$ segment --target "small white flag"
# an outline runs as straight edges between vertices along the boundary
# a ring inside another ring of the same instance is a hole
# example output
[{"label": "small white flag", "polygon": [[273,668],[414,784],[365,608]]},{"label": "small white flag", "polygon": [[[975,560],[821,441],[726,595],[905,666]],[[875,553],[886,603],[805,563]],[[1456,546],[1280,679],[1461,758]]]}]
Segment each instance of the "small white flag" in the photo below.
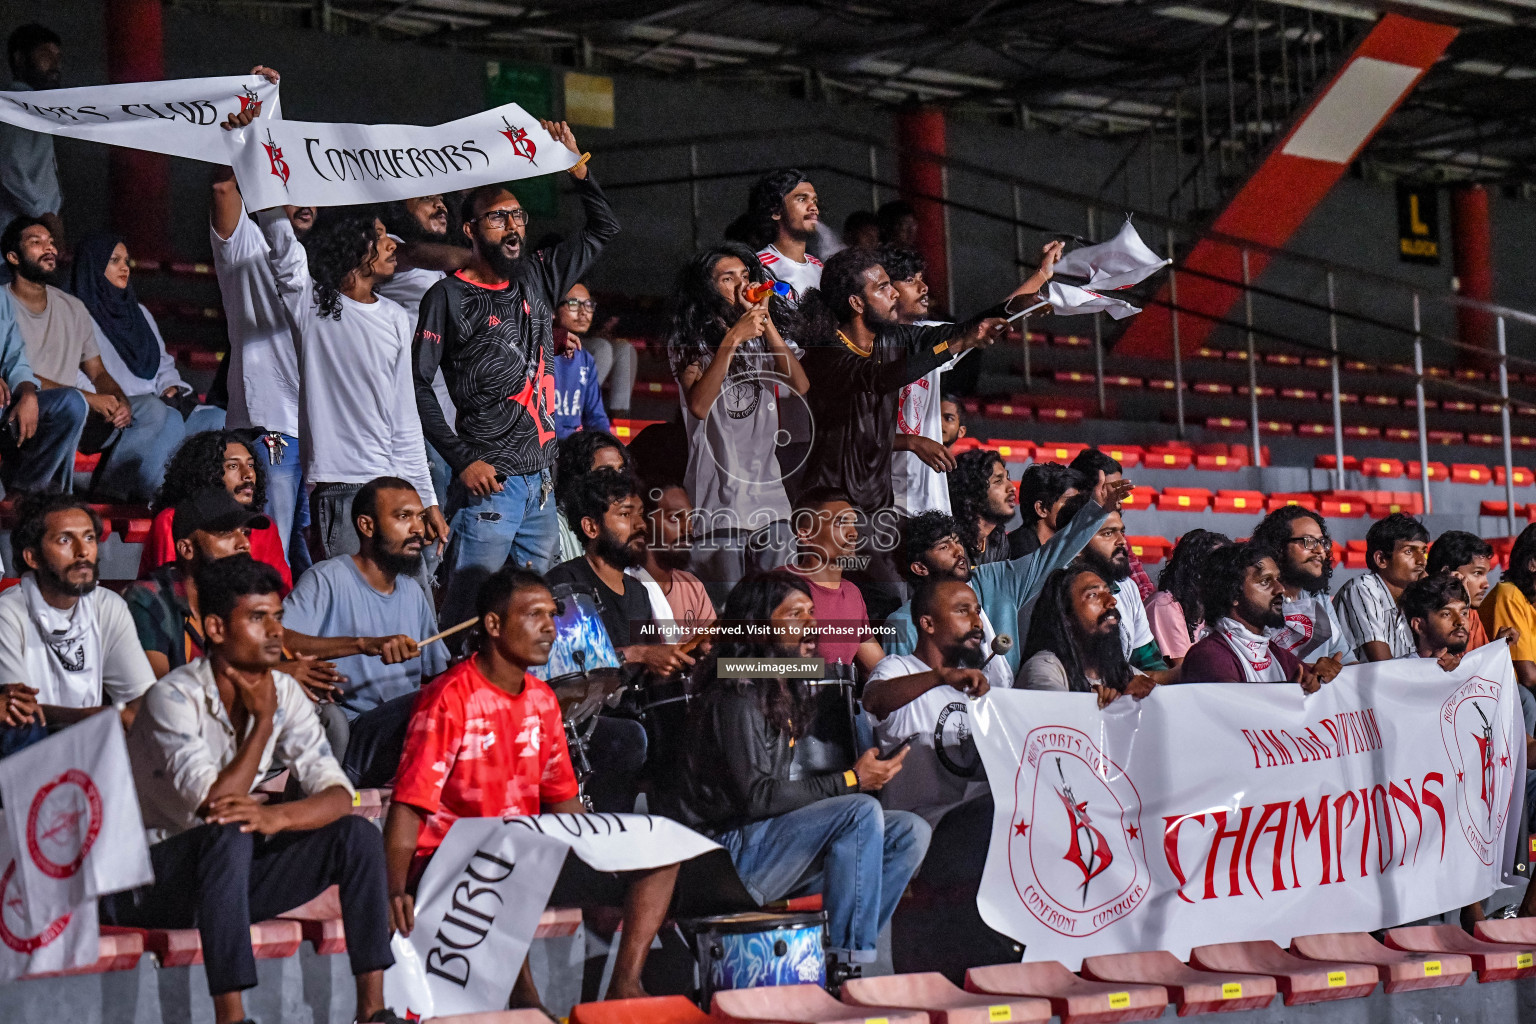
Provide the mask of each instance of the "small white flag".
[{"label": "small white flag", "polygon": [[1081,247],[1066,254],[1056,265],[1055,273],[1083,279],[1094,292],[1114,291],[1131,287],[1143,281],[1172,261],[1157,256],[1143,241],[1128,217],[1118,234],[1107,242]]},{"label": "small white flag", "polygon": [[1140,312],[1140,308],[1132,305],[1119,298],[1100,294],[1094,290],[1053,280],[1047,284],[1046,295],[1051,307],[1050,312],[1055,315],[1082,315],[1106,312],[1117,321]]}]

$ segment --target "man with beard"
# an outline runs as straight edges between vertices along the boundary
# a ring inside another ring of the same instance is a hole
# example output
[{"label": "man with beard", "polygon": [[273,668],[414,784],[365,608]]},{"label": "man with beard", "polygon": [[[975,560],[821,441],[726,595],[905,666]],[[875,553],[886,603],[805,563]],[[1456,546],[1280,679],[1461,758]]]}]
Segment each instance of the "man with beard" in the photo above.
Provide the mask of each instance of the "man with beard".
[{"label": "man with beard", "polygon": [[1417,657],[1437,660],[1442,669],[1448,672],[1456,670],[1469,647],[1470,636],[1468,620],[1476,614],[1470,610],[1464,585],[1460,579],[1448,573],[1426,576],[1407,587],[1402,594],[1400,605],[1414,637]]},{"label": "man with beard", "polygon": [[141,647],[127,604],[113,591],[98,587],[98,544],[102,529],[100,518],[85,504],[64,494],[31,499],[18,509],[19,521],[11,536],[13,566],[23,570],[20,583],[0,595],[0,691],[5,694],[0,716],[0,757],[46,738],[48,728],[66,727],[114,705],[123,705],[124,724],[131,724],[143,694],[155,683],[155,675]]},{"label": "man with beard", "polygon": [[339,735],[332,722],[325,723],[337,756],[358,786],[384,786],[393,775],[414,699],[421,686],[447,668],[449,654],[441,640],[420,648],[419,641],[437,632],[432,601],[413,580],[428,536],[427,511],[412,484],[397,477],[380,477],[364,485],[351,502],[360,551],[325,559],[305,573],[283,603],[285,646],[292,652],[334,662],[342,678],[339,686],[314,685],[312,696],[337,703],[348,722],[350,737]]},{"label": "man with beard", "polygon": [[1287,505],[1268,514],[1254,530],[1251,541],[1276,553],[1284,595],[1283,607],[1284,625],[1270,631],[1270,641],[1304,661],[1327,657],[1343,662],[1353,661],[1354,642],[1341,622],[1328,595],[1333,566],[1332,543],[1324,519],[1317,513],[1297,505]]},{"label": "man with beard", "polygon": [[1417,519],[1404,513],[1394,513],[1373,524],[1366,534],[1366,559],[1368,572],[1347,582],[1335,599],[1336,610],[1355,644],[1354,656],[1360,661],[1380,661],[1412,656],[1414,648],[1412,634],[1397,602],[1408,585],[1424,576],[1430,538],[1427,530]]},{"label": "man with beard", "polygon": [[[1493,566],[1493,548],[1488,542],[1471,533],[1453,530],[1442,533],[1430,547],[1426,569],[1426,576],[1449,574],[1461,580],[1466,590],[1468,607],[1474,612],[1465,617],[1469,637],[1466,650],[1474,650],[1489,643],[1488,634],[1479,614],[1475,614],[1490,589],[1489,574]],[[1519,642],[1520,632],[1516,626],[1506,625],[1498,630],[1497,637],[1513,645]]]},{"label": "man with beard", "polygon": [[792,299],[797,300],[819,286],[823,269],[823,262],[807,252],[808,243],[815,237],[820,224],[818,199],[814,185],[797,168],[775,170],[756,181],[749,194],[748,216],[762,248],[757,254],[761,264],[774,279],[789,285],[793,291]]},{"label": "man with beard", "polygon": [[[88,408],[83,431],[73,431],[70,404],[78,416],[78,399],[49,396],[40,409],[43,430],[58,428],[86,453],[105,452],[103,461],[93,476],[93,486],[103,500],[146,502],[163,481],[171,416],[179,430],[181,418],[155,394],[127,397],[103,365],[97,341],[99,330],[83,302],[48,283],[57,269],[58,252],[53,235],[39,218],[17,218],[0,234],[0,253],[15,274],[7,293],[30,367],[45,395],[50,391],[74,392]],[[85,387],[74,387],[82,375],[90,383]],[[72,458],[66,486],[73,484]],[[63,410],[60,423],[47,422]]]},{"label": "man with beard", "polygon": [[961,323],[921,327],[901,324],[897,318],[897,292],[877,250],[847,249],[827,260],[819,287],[800,301],[801,335],[798,340],[807,352],[801,362],[810,385],[807,398],[816,434],[799,482],[801,490],[831,486],[844,490],[856,506],[870,515],[893,508],[892,439],[897,431],[898,392],[969,348],[989,346],[1006,327],[1000,315],[1016,297],[1035,294],[1050,278],[1062,244],[1053,242],[1045,251],[1040,270],[1006,297],[1001,306]]},{"label": "man with beard", "polygon": [[[1041,587],[1052,573],[1074,559],[1103,523],[1108,513],[1131,489],[1129,481],[1112,482],[1101,478],[1093,490],[1092,498],[1044,547],[1020,558],[978,566],[971,565],[953,519],[940,512],[927,512],[906,523],[903,572],[914,585],[925,579],[947,577],[971,584],[980,602],[982,624],[988,651],[999,627],[1015,641],[1010,650],[988,662],[985,669],[992,687],[1011,688],[1021,662],[1022,639],[1029,634],[1029,616]],[[893,654],[913,653],[917,639],[910,603],[899,608],[885,623],[896,632],[887,645]],[[878,714],[877,706],[866,703],[866,709]]]},{"label": "man with beard", "polygon": [[626,472],[605,468],[592,471],[579,480],[570,494],[565,512],[571,528],[584,542],[584,554],[553,567],[546,576],[551,585],[567,584],[596,596],[601,619],[619,656],[626,665],[637,665],[662,678],[693,664],[694,659],[678,650],[677,643],[644,643],[646,637],[657,635],[645,586],[624,570],[644,564],[647,553],[646,525],[638,482]]},{"label": "man with beard", "polygon": [[[586,162],[569,169],[586,212],[586,223],[577,238],[531,254],[525,252],[528,215],[514,195],[499,185],[470,190],[462,204],[463,229],[475,252],[467,266],[433,286],[423,298],[414,343],[416,402],[427,441],[445,458],[456,476],[444,503],[451,520],[451,540],[445,558],[448,571],[441,613],[444,624],[455,624],[471,614],[480,582],[509,561],[543,571],[556,543],[556,506],[551,497],[557,438],[551,413],[554,392],[552,327],[556,305],[593,264],[604,245],[618,233],[618,225]],[[458,414],[450,426],[431,386],[440,367]],[[577,144],[567,124],[542,122],[547,132],[575,153]]]},{"label": "man with beard", "polygon": [[654,619],[664,630],[663,639],[676,643],[689,639],[715,620],[715,608],[702,581],[687,569],[691,560],[691,527],[694,511],[689,495],[682,485],[673,483],[646,489],[643,505],[650,536],[644,563],[626,569],[625,573],[639,579],[645,587]]},{"label": "man with beard", "polygon": [[979,449],[962,455],[954,460],[954,469],[948,476],[948,505],[953,508],[957,530],[973,564],[979,566],[1008,560],[1011,556],[1004,528],[1017,511],[1019,501],[1005,463],[995,450]]},{"label": "man with beard", "polygon": [[1014,559],[1030,553],[1048,541],[1057,528],[1063,504],[1079,492],[1081,477],[1067,467],[1054,463],[1035,463],[1027,467],[1021,479],[1018,498],[1021,509],[1021,525],[1008,535],[1008,556]]},{"label": "man with beard", "polygon": [[[1117,502],[1082,551],[1081,560],[1115,588],[1116,603],[1120,620],[1120,633],[1123,652],[1128,663],[1139,671],[1150,673],[1159,682],[1171,681],[1177,677],[1177,669],[1169,670],[1153,635],[1139,588],[1131,575],[1128,544]],[[1064,503],[1059,514],[1061,522],[1072,522],[1091,498],[1090,494],[1078,494]]]},{"label": "man with beard", "polygon": [[1101,707],[1127,692],[1139,698],[1152,691],[1152,679],[1137,673],[1126,660],[1121,639],[1124,632],[1115,581],[1101,567],[1082,557],[1050,576],[1041,591],[1038,614],[1033,617],[1024,647],[1024,662],[1017,685],[1024,689],[1096,693]]},{"label": "man with beard", "polygon": [[1274,553],[1249,541],[1217,550],[1207,559],[1202,582],[1204,616],[1211,632],[1189,650],[1181,666],[1182,680],[1194,683],[1217,682],[1299,683],[1304,693],[1312,693],[1336,676],[1341,667],[1335,659],[1324,657],[1310,666],[1282,647],[1271,644],[1268,630],[1284,626],[1283,609],[1284,591]]},{"label": "man with beard", "polygon": [[[42,218],[51,233],[58,238],[64,238],[60,214],[62,202],[52,135],[0,123],[0,225],[17,217],[30,216]],[[59,88],[61,83],[62,44],[59,35],[43,25],[33,23],[20,26],[12,32],[7,41],[7,54],[12,82],[7,89],[14,91],[51,90]]]},{"label": "man with beard", "polygon": [[209,488],[191,495],[173,508],[171,532],[175,553],[174,561],[157,567],[147,578],[136,583],[124,593],[141,645],[157,678],[205,654],[196,573],[205,564],[231,555],[251,553],[253,531],[271,527],[267,517],[221,488]]},{"label": "man with beard", "polygon": [[[956,458],[945,446],[940,400],[942,375],[953,368],[966,353],[962,353],[899,390],[897,430],[893,440],[893,481],[896,509],[909,516],[933,509],[950,512],[950,496],[946,475],[955,469]],[[913,249],[890,247],[881,250],[881,259],[897,293],[896,318],[903,325],[929,325],[930,291],[925,279],[925,263],[922,256]]]}]

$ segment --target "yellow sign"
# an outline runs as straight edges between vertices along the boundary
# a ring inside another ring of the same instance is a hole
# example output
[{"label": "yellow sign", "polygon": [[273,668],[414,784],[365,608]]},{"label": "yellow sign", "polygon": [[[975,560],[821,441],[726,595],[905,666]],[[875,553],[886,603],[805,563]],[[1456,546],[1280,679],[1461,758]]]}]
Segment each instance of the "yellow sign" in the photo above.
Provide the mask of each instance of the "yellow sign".
[{"label": "yellow sign", "polygon": [[610,77],[568,71],[565,75],[565,118],[570,124],[609,129],[615,128],[614,82]]},{"label": "yellow sign", "polygon": [[1327,983],[1329,988],[1344,987],[1347,983],[1347,973],[1343,971],[1330,971],[1327,975]]},{"label": "yellow sign", "polygon": [[1129,992],[1119,992],[1108,995],[1109,1005],[1111,1009],[1125,1009],[1129,1007],[1131,1000]]},{"label": "yellow sign", "polygon": [[1423,972],[1425,977],[1438,977],[1442,975],[1442,963],[1438,960],[1428,960],[1423,963]]},{"label": "yellow sign", "polygon": [[1431,186],[1412,186],[1400,183],[1397,188],[1397,214],[1399,233],[1399,257],[1402,262],[1435,265],[1440,263],[1439,238],[1438,189]]},{"label": "yellow sign", "polygon": [[1011,1007],[1004,1005],[989,1006],[988,1015],[989,1022],[1006,1022],[1012,1020],[1011,1011]]},{"label": "yellow sign", "polygon": [[1531,967],[1536,962],[1536,958],[1530,953],[1522,953],[1517,955],[1517,959],[1516,963],[1518,968],[1522,969]]},{"label": "yellow sign", "polygon": [[1224,1000],[1241,998],[1243,994],[1242,983],[1229,982],[1222,985],[1221,993]]}]

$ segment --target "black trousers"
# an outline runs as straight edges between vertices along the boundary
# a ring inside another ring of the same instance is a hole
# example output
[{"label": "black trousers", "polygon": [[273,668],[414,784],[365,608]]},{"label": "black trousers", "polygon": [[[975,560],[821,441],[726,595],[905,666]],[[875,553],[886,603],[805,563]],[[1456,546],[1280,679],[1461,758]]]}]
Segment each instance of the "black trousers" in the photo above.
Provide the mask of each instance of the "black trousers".
[{"label": "black trousers", "polygon": [[317,830],[264,836],[241,833],[236,825],[204,825],[156,844],[150,849],[155,884],[102,899],[102,923],[132,927],[164,929],[197,927],[200,932],[209,990],[213,996],[254,987],[258,981],[248,925],[300,907],[334,884],[338,885],[349,958],[355,976],[392,965],[384,850],[379,831],[363,817],[347,815]]}]

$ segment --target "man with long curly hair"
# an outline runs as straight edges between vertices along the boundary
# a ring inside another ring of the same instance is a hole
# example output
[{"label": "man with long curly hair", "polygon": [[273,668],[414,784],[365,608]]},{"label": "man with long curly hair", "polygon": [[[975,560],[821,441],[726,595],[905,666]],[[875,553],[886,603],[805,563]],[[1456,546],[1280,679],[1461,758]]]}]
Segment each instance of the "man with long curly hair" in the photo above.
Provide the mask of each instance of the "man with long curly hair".
[{"label": "man with long curly hair", "polygon": [[948,475],[948,503],[953,509],[957,531],[973,566],[1009,560],[1011,554],[1004,528],[1017,510],[1018,500],[1005,463],[995,450],[980,449],[960,455]]}]

